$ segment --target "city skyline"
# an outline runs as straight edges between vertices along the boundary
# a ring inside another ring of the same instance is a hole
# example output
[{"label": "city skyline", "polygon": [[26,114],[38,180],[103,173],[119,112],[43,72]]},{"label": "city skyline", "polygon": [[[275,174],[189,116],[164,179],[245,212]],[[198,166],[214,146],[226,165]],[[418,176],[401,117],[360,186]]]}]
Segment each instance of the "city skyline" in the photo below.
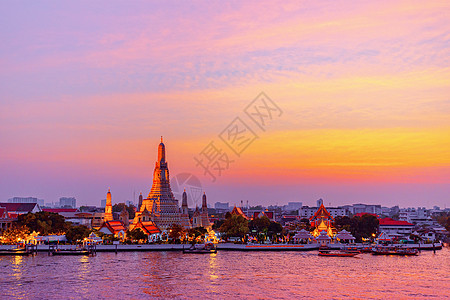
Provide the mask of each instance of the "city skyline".
[{"label": "city skyline", "polygon": [[[3,45],[0,49],[0,127],[0,198],[4,201],[13,197],[37,197],[51,203],[64,196],[75,197],[78,205],[99,205],[110,186],[114,201],[123,202],[150,191],[159,137],[164,135],[171,178],[182,173],[194,174],[200,181],[210,203],[221,202],[272,205],[298,201],[312,206],[319,197],[332,206],[360,203],[407,207],[447,207],[450,203],[450,146],[449,101],[448,32],[450,27],[445,14],[450,4],[438,2],[394,2],[360,3],[344,2],[262,5],[258,2],[196,5],[191,3],[142,5],[138,3],[109,6],[103,1],[87,4],[42,2],[25,4],[5,1],[1,3]],[[196,164],[195,158],[213,139],[234,161],[213,183]],[[238,157],[220,140],[219,136],[237,116],[259,136]],[[284,112],[263,130],[250,120],[243,110],[263,91]]]}]

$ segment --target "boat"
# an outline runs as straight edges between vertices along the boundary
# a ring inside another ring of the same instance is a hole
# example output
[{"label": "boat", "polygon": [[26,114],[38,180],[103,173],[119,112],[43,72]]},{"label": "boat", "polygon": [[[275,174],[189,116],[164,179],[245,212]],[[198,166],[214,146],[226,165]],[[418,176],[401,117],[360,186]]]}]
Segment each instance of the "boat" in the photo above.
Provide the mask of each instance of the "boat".
[{"label": "boat", "polygon": [[342,250],[350,252],[367,253],[371,253],[372,251],[372,246],[368,245],[343,245],[342,247],[341,245],[341,250]]},{"label": "boat", "polygon": [[37,249],[36,245],[30,244],[22,245],[24,244],[19,244],[16,248],[8,249],[0,249],[0,256],[11,255],[23,256],[37,253]]},{"label": "boat", "polygon": [[202,244],[195,244],[190,247],[191,248],[185,249],[183,247],[183,253],[200,253],[204,254],[211,253],[217,253],[217,249],[213,243],[209,242],[208,243]]},{"label": "boat", "polygon": [[337,250],[319,250],[318,256],[338,257],[353,257],[359,254],[361,252],[357,251],[353,251]]},{"label": "boat", "polygon": [[57,249],[51,253],[53,254],[51,255],[89,255],[90,253],[91,252],[86,249],[77,249],[69,250]]},{"label": "boat", "polygon": [[372,254],[375,255],[396,255],[413,256],[418,255],[419,252],[418,249],[413,248],[405,247],[401,245],[389,245],[385,246],[379,245],[372,248]]},{"label": "boat", "polygon": [[1,256],[10,255],[16,255],[20,256],[21,255],[23,256],[31,254],[32,253],[25,248],[15,248],[13,249],[4,249],[0,250],[0,254]]},{"label": "boat", "polygon": [[49,250],[49,255],[66,255],[70,256],[77,255],[96,255],[96,249],[95,245],[88,245],[85,247],[78,247],[74,249],[59,249],[56,247],[50,247]]}]

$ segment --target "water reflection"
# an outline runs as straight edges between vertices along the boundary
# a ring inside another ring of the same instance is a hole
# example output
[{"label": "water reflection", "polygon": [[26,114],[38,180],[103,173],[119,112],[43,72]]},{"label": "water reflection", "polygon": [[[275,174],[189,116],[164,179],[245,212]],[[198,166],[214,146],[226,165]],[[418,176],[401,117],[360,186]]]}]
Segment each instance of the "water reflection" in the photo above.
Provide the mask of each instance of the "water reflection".
[{"label": "water reflection", "polygon": [[89,290],[89,282],[85,279],[90,277],[89,276],[90,270],[90,265],[88,264],[89,260],[89,257],[83,255],[78,257],[78,262],[73,265],[77,266],[77,270],[75,274],[77,275],[79,284],[78,285],[78,290],[83,294],[88,294]]},{"label": "water reflection", "polygon": [[60,299],[75,298],[101,299],[110,297],[139,299],[144,298],[275,298],[279,299],[306,298],[439,298],[447,298],[450,275],[447,269],[450,264],[450,252],[447,248],[433,254],[432,252],[422,252],[418,257],[373,256],[369,254],[360,255],[359,259],[317,257],[317,252],[298,253],[294,252],[255,253],[225,252],[204,255],[184,254],[177,252],[159,252],[100,253],[95,257],[55,257],[39,254],[35,257],[0,257],[0,299],[19,298],[35,299],[50,298]]},{"label": "water reflection", "polygon": [[209,254],[209,270],[208,268],[210,279],[210,284],[209,288],[210,292],[215,294],[218,293],[217,285],[219,284],[218,268],[217,255],[217,253],[212,253],[214,254]]},{"label": "water reflection", "polygon": [[24,261],[24,257],[22,256],[17,255],[12,257],[13,262],[12,260],[13,267],[12,272],[15,279],[18,283],[20,283],[22,278],[22,266]]},{"label": "water reflection", "polygon": [[167,271],[175,267],[170,261],[170,258],[168,257],[166,252],[158,252],[156,253],[150,253],[145,256],[143,261],[144,268],[142,268],[143,274],[142,278],[143,280],[142,285],[144,293],[153,297],[163,297],[172,292],[172,289],[170,285],[167,281],[169,272]]}]

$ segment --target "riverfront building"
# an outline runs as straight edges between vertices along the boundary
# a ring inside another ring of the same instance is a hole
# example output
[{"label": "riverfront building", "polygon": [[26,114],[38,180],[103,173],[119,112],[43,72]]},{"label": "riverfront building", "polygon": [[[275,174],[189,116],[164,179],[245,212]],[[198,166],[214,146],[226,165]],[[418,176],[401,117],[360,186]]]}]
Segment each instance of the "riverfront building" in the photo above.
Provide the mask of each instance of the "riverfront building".
[{"label": "riverfront building", "polygon": [[322,201],[320,206],[313,216],[310,218],[310,222],[311,226],[315,228],[313,232],[312,233],[313,236],[318,237],[321,233],[323,230],[329,237],[333,236],[333,229],[334,219],[324,206]]},{"label": "riverfront building", "polygon": [[392,236],[409,236],[412,232],[414,225],[406,221],[402,221],[394,220],[390,218],[381,218],[383,219],[379,219],[379,232],[384,232],[389,235]]},{"label": "riverfront building", "polygon": [[[323,203],[323,199],[319,199],[318,201],[317,199],[317,206],[315,207],[303,206],[299,211],[299,216],[302,218],[306,218],[310,219],[319,209]],[[346,216],[347,214],[347,209],[343,207],[329,207],[328,206],[327,211],[333,218],[335,218],[339,216]]]}]

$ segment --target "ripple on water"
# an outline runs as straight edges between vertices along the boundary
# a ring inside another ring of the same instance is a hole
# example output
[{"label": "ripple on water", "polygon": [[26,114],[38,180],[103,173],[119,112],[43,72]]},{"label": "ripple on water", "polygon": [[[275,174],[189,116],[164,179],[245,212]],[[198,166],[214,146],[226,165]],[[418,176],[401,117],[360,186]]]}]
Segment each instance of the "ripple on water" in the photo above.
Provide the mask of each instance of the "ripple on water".
[{"label": "ripple on water", "polygon": [[123,298],[229,298],[258,298],[262,299],[323,298],[331,299],[356,298],[378,299],[383,298],[447,298],[450,284],[450,276],[448,270],[450,263],[450,250],[446,248],[435,253],[423,252],[416,257],[374,256],[367,254],[359,255],[359,259],[318,257],[316,252],[248,252],[219,252],[213,255],[186,255],[176,252],[152,252],[100,253],[95,257],[54,257],[42,255],[15,260],[5,257],[0,257],[1,274],[0,289],[6,298],[49,298],[84,298],[89,299],[106,298],[119,295]]}]

